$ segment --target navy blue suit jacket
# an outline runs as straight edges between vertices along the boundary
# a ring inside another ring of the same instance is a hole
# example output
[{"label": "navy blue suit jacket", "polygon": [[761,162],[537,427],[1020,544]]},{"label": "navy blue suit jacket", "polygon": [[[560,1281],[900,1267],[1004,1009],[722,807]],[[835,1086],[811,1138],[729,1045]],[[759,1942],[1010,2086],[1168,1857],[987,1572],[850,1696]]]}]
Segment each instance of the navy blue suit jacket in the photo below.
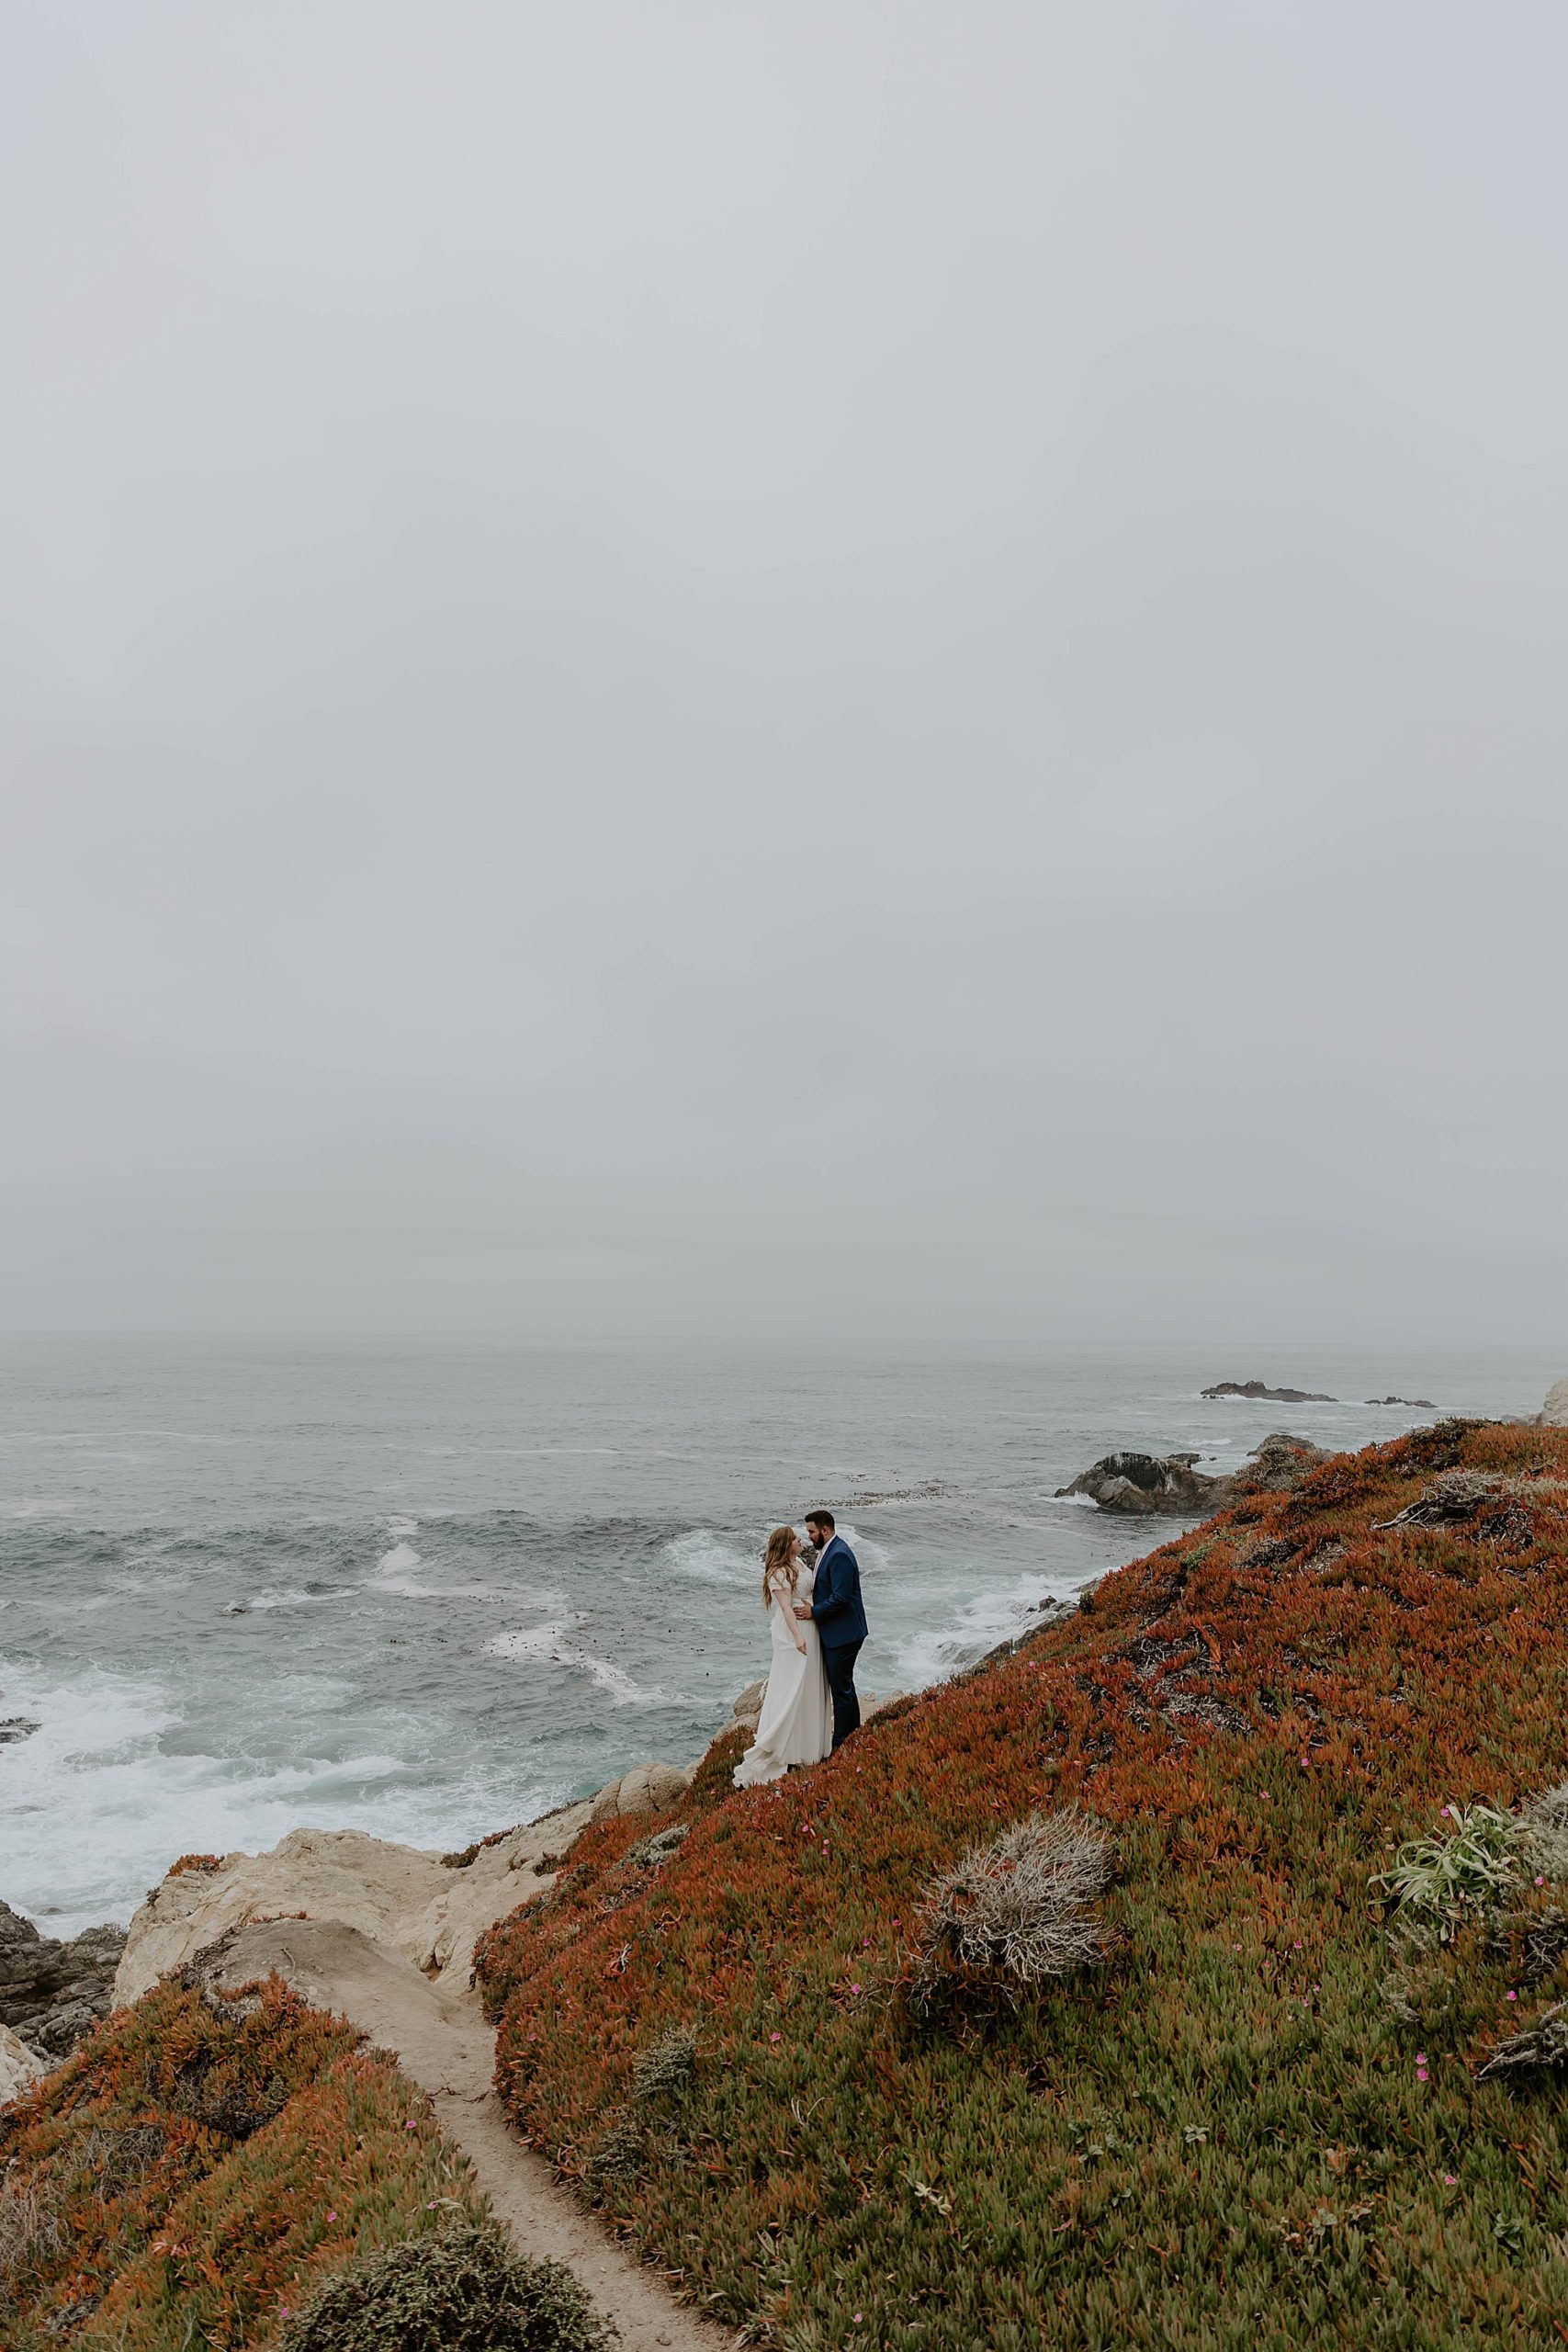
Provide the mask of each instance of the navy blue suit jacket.
[{"label": "navy blue suit jacket", "polygon": [[836,1647],[864,1640],[868,1631],[862,1600],[859,1570],[855,1555],[844,1541],[835,1533],[820,1554],[816,1566],[812,1615],[824,1647]]}]

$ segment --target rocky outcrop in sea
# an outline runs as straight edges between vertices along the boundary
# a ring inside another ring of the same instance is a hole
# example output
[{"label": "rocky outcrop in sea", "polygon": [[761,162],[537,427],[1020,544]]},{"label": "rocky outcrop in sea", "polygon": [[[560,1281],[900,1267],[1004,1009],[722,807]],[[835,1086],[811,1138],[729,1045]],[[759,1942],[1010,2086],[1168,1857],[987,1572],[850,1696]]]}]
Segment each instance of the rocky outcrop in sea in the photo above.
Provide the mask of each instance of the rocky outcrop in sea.
[{"label": "rocky outcrop in sea", "polygon": [[1194,1467],[1200,1457],[1189,1452],[1162,1457],[1124,1450],[1101,1458],[1055,1494],[1058,1499],[1082,1494],[1097,1503],[1101,1510],[1124,1515],[1203,1518],[1226,1509],[1244,1495],[1280,1491],[1296,1483],[1328,1454],[1307,1440],[1282,1432],[1265,1438],[1241,1471],[1227,1476],[1204,1474]]},{"label": "rocky outcrop in sea", "polygon": [[1298,1403],[1304,1402],[1338,1402],[1336,1398],[1320,1392],[1310,1392],[1289,1386],[1271,1387],[1256,1378],[1243,1383],[1226,1380],[1201,1390],[1201,1396],[1206,1399],[1235,1398],[1248,1400]]}]

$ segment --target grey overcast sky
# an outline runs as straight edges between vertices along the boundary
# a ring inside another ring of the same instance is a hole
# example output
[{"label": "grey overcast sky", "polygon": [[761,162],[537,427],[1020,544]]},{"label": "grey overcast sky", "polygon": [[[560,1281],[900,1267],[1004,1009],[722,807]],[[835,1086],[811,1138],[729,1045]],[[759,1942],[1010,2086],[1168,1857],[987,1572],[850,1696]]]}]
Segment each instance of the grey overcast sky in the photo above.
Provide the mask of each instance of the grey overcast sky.
[{"label": "grey overcast sky", "polygon": [[1568,12],[1559,0],[12,0],[0,38],[4,305],[2,1321],[9,1325],[868,1335],[931,1345],[1206,1338],[1568,1342]]}]

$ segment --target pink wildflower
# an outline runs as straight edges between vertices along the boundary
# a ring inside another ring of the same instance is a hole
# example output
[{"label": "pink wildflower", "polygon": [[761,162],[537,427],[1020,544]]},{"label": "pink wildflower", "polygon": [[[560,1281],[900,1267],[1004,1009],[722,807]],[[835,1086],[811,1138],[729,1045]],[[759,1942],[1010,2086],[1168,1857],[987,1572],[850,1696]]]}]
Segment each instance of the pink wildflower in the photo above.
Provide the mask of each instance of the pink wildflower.
[{"label": "pink wildflower", "polygon": [[770,2036],[770,2041],[773,2043],[779,2042],[782,2039],[782,2032],[775,2030]]},{"label": "pink wildflower", "polygon": [[1515,1990],[1509,1989],[1506,1995],[1506,1998],[1510,2001],[1517,2000],[1517,1996]]}]

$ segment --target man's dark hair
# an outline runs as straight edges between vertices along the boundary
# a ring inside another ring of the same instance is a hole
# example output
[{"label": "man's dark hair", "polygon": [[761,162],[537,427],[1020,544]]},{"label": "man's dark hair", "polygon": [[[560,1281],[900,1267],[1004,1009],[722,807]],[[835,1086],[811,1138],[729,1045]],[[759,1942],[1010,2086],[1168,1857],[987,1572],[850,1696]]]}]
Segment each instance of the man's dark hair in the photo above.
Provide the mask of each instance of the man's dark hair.
[{"label": "man's dark hair", "polygon": [[826,1528],[830,1532],[836,1532],[836,1521],[832,1511],[825,1507],[815,1507],[807,1512],[805,1521]]}]

